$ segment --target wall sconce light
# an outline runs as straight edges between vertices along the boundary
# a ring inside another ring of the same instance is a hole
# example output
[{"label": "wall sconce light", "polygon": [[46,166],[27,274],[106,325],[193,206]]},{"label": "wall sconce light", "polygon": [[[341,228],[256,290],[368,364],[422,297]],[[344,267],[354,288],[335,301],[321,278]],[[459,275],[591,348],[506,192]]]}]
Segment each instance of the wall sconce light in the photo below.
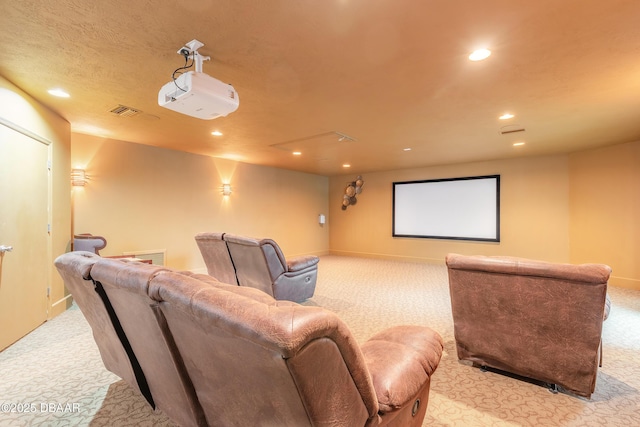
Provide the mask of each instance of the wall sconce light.
[{"label": "wall sconce light", "polygon": [[71,182],[72,186],[85,186],[87,179],[86,173],[84,169],[72,169],[71,174]]},{"label": "wall sconce light", "polygon": [[222,187],[222,193],[224,196],[228,196],[232,193],[232,189],[230,184],[223,184]]}]

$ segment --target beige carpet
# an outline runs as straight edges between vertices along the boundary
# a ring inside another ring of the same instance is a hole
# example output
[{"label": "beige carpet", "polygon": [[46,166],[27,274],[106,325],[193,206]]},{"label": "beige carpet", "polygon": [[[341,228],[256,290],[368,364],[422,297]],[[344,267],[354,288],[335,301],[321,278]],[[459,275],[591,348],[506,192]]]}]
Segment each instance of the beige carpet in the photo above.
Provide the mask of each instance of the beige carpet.
[{"label": "beige carpet", "polygon": [[[612,311],[604,326],[604,364],[599,373],[595,393],[590,400],[564,394],[553,394],[543,387],[470,367],[456,360],[446,269],[442,266],[347,257],[326,256],[321,258],[319,278],[315,296],[304,304],[322,306],[335,312],[347,323],[358,340],[362,342],[380,329],[399,324],[423,324],[437,330],[445,339],[445,354],[433,378],[425,426],[640,426],[640,292],[611,287]],[[0,354],[0,426],[172,426],[171,422],[161,413],[153,413],[142,398],[115,376],[104,369],[89,327],[78,309],[72,308],[41,327]]]}]

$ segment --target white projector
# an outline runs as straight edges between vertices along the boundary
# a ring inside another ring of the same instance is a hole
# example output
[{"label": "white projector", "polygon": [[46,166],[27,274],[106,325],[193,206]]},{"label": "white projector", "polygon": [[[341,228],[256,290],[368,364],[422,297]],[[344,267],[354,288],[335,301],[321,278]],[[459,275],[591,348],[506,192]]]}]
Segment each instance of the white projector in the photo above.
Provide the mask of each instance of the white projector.
[{"label": "white projector", "polygon": [[164,85],[158,93],[158,105],[170,109],[179,113],[206,120],[223,117],[237,110],[239,103],[238,94],[232,85],[224,83],[202,72],[190,71],[181,75],[176,79]]}]

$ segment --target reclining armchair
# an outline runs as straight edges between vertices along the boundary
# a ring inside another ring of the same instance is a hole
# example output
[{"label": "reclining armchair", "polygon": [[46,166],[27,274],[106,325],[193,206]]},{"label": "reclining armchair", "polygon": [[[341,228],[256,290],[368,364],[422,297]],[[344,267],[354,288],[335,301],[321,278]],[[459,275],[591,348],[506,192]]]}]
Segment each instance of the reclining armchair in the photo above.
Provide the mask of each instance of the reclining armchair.
[{"label": "reclining armchair", "polygon": [[236,235],[224,234],[223,238],[227,245],[236,272],[237,282],[240,286],[247,286],[260,289],[278,300],[288,300],[296,302],[301,302],[313,296],[317,279],[319,257],[313,256],[303,256],[286,259],[277,243],[270,239],[257,239]]},{"label": "reclining armchair", "polygon": [[70,252],[57,257],[55,264],[90,325],[106,366],[143,394],[152,406],[162,411],[177,424],[183,426],[364,426],[421,427],[427,409],[431,379],[441,359],[444,343],[439,333],[425,326],[399,325],[379,332],[360,345],[343,322],[333,313],[320,307],[304,306],[288,301],[278,301],[258,289],[221,283],[213,277],[130,261],[107,259],[85,252]]},{"label": "reclining armchair", "polygon": [[101,285],[92,280],[90,273],[93,266],[101,257],[92,252],[73,251],[59,256],[55,261],[55,265],[67,288],[86,319],[92,330],[93,336],[105,367],[143,395],[150,405],[155,406],[149,391],[145,376],[126,336]]},{"label": "reclining armchair", "polygon": [[235,268],[230,256],[226,241],[223,240],[224,233],[205,232],[196,234],[195,239],[204,260],[209,275],[224,283],[233,284],[238,284]]},{"label": "reclining armchair", "polygon": [[220,284],[212,286],[206,285],[197,277],[189,277],[176,273],[165,273],[154,278],[149,284],[149,295],[156,301],[168,328],[171,332],[210,425],[231,426],[376,426],[421,427],[427,408],[431,378],[439,363],[443,349],[442,337],[426,326],[402,325],[383,330],[359,346],[346,325],[333,313],[320,307],[304,306],[288,301],[278,301],[257,289]]},{"label": "reclining armchair", "polygon": [[162,411],[180,426],[206,426],[207,422],[190,379],[185,372],[181,357],[175,346],[173,337],[163,326],[157,307],[157,303],[148,296],[149,283],[155,277],[169,270],[163,267],[132,261],[112,259],[103,259],[91,268],[91,277],[103,290],[126,337],[144,375],[154,408]]},{"label": "reclining armchair", "polygon": [[87,233],[82,234],[78,234],[74,235],[73,242],[73,251],[85,251],[92,252],[98,255],[100,255],[99,251],[107,246],[107,242],[105,238],[101,236],[98,236]]},{"label": "reclining armchair", "polygon": [[448,270],[454,329],[458,358],[472,362],[476,366],[492,368],[545,383],[556,392],[558,386],[576,395],[590,397],[595,388],[598,367],[601,363],[601,338],[603,321],[608,314],[607,284],[611,271],[611,267],[601,264],[561,264],[511,257],[466,256],[448,253],[446,260]]},{"label": "reclining armchair", "polygon": [[54,263],[78,306],[90,325],[104,364],[107,369],[122,378],[128,385],[142,394],[153,409],[162,411],[180,426],[207,426],[206,421],[189,377],[185,374],[180,356],[175,349],[172,336],[164,330],[162,323],[157,320],[156,302],[150,299],[147,293],[149,280],[167,269],[161,267],[128,260],[104,259],[92,253],[75,251],[59,256]]}]

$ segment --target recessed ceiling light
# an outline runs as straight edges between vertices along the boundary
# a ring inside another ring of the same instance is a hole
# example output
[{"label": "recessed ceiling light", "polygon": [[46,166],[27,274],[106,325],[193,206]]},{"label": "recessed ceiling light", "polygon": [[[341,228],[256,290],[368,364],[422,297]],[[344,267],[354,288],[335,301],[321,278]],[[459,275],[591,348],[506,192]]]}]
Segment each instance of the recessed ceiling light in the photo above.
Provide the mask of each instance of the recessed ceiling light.
[{"label": "recessed ceiling light", "polygon": [[216,130],[210,133],[213,135],[216,136],[221,136],[223,135],[220,131]]},{"label": "recessed ceiling light", "polygon": [[403,151],[408,152],[406,151],[410,151],[413,149],[409,147],[406,148],[404,148]]},{"label": "recessed ceiling light", "polygon": [[517,147],[525,145],[525,142],[517,142],[512,144],[514,145],[512,146]]},{"label": "recessed ceiling light", "polygon": [[291,153],[295,156],[300,156],[302,153],[299,151],[295,151]]},{"label": "recessed ceiling light", "polygon": [[487,49],[478,49],[470,54],[469,56],[469,60],[474,61],[480,61],[485,59],[491,55],[491,51]]},{"label": "recessed ceiling light", "polygon": [[346,163],[342,165],[344,169],[345,168],[350,168],[351,166],[352,165]]},{"label": "recessed ceiling light", "polygon": [[58,88],[56,88],[48,90],[48,93],[54,96],[64,98],[69,98],[70,96],[67,92],[62,89]]},{"label": "recessed ceiling light", "polygon": [[500,116],[499,117],[500,120],[505,120],[510,119],[514,117],[514,115],[509,113],[506,113]]}]

